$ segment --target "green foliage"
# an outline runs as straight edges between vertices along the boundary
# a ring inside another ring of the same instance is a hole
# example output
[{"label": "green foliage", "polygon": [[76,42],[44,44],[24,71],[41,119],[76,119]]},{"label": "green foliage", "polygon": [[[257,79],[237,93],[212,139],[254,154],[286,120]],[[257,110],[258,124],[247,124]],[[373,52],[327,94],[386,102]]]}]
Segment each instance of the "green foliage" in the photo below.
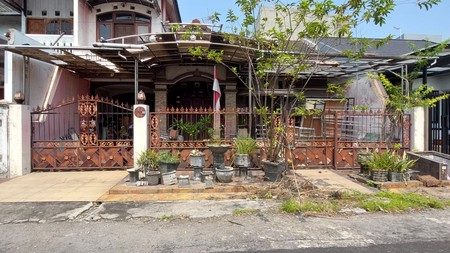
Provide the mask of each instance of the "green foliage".
[{"label": "green foliage", "polygon": [[159,221],[166,222],[164,221],[169,221],[175,219],[175,216],[171,214],[172,215],[167,215],[166,214],[162,215],[160,218],[159,216]]},{"label": "green foliage", "polygon": [[206,115],[208,116],[202,116],[199,120],[195,122],[189,121],[184,121],[183,119],[175,120],[172,123],[171,128],[178,129],[181,133],[185,133],[188,134],[189,138],[192,140],[196,139],[198,134],[199,133],[203,131],[208,131],[208,130],[212,123],[212,119],[211,115]]},{"label": "green foliage", "polygon": [[376,212],[380,211],[389,212],[400,212],[433,208],[440,209],[450,206],[450,201],[446,200],[441,200],[431,196],[415,193],[396,193],[385,191],[379,192],[375,194],[365,194],[354,191],[335,191],[326,196],[315,193],[305,199],[299,200],[291,197],[285,200],[280,206],[280,210],[285,213],[296,213],[300,212],[305,213],[335,213],[343,209],[360,207],[370,212]]},{"label": "green foliage", "polygon": [[153,171],[157,171],[158,169],[159,164],[158,161],[158,153],[152,150],[145,150],[140,154],[138,160],[137,158],[136,164],[140,169],[146,171],[144,172]]},{"label": "green foliage", "polygon": [[[236,75],[237,79],[246,86],[252,92],[253,100],[252,110],[255,110],[260,117],[261,124],[265,124],[267,131],[267,138],[263,139],[266,159],[275,163],[281,156],[285,158],[291,144],[284,129],[289,125],[289,119],[293,116],[319,114],[319,110],[308,110],[305,106],[305,100],[303,92],[315,71],[320,71],[322,62],[319,47],[322,38],[331,37],[343,37],[352,38],[352,31],[361,22],[368,22],[383,26],[387,17],[395,6],[394,0],[349,0],[345,1],[317,0],[284,1],[280,0],[236,0],[236,5],[240,8],[241,15],[237,15],[230,9],[226,14],[226,21],[232,34],[226,33],[221,33],[224,42],[228,42],[236,48],[235,55],[247,60],[248,66],[237,66],[228,59],[224,62],[224,52],[203,47],[195,47],[189,49],[190,54],[196,58],[213,62],[220,64]],[[384,41],[366,39],[354,40],[354,45],[346,54],[352,58],[364,57],[369,47],[378,47],[387,42],[387,37]],[[275,8],[274,20],[269,20],[265,18],[258,20],[258,8],[263,5],[269,5]],[[436,4],[438,0],[428,0],[418,2],[419,7],[428,8]],[[279,95],[276,91],[280,80],[284,82],[285,94]],[[219,14],[215,13],[212,19],[216,21],[220,20]],[[194,29],[187,34],[194,33],[201,36],[201,32]],[[335,90],[335,94],[343,94],[342,90]],[[247,71],[241,71],[243,67]]]},{"label": "green foliage", "polygon": [[429,96],[433,90],[433,88],[429,87],[425,84],[421,85],[416,89],[412,90],[410,94],[405,94],[401,86],[392,84],[383,74],[375,75],[369,74],[369,78],[380,80],[384,87],[387,94],[386,109],[389,112],[400,115],[403,115],[406,109],[417,107],[431,107],[435,106],[438,101],[448,98],[450,94],[445,94],[435,97],[431,97]]},{"label": "green foliage", "polygon": [[417,4],[421,9],[424,8],[427,10],[431,9],[434,5],[436,5],[442,1],[440,0],[424,0],[422,1],[417,1]]},{"label": "green foliage", "polygon": [[282,203],[281,207],[281,211],[287,213],[295,213],[300,211],[300,205],[298,201],[297,202],[294,198],[290,198],[288,199]]},{"label": "green foliage", "polygon": [[281,211],[287,213],[296,213],[300,212],[304,213],[306,212],[319,213],[323,213],[334,212],[338,210],[338,206],[336,202],[334,201],[317,202],[309,200],[304,201],[300,202],[292,198],[290,198],[282,203],[281,207]]},{"label": "green foliage", "polygon": [[385,192],[376,193],[375,198],[369,198],[365,200],[360,203],[360,207],[361,207],[371,212],[381,211],[394,212],[404,211],[428,208],[434,208],[441,209],[445,207],[445,203],[443,201],[433,197],[423,195],[416,193],[401,193],[401,194],[383,191]]},{"label": "green foliage", "polygon": [[256,142],[253,138],[247,137],[237,137],[234,141],[236,152],[238,154],[247,154],[249,155],[253,153],[257,148],[258,147]]},{"label": "green foliage", "polygon": [[417,160],[412,160],[407,158],[406,153],[402,156],[398,154],[395,150],[391,151],[381,152],[374,151],[371,156],[367,158],[364,162],[371,170],[390,170],[394,172],[402,173],[406,171],[412,167]]},{"label": "green foliage", "polygon": [[173,163],[179,163],[179,159],[178,156],[174,156],[171,152],[162,151],[158,153],[158,162]]}]

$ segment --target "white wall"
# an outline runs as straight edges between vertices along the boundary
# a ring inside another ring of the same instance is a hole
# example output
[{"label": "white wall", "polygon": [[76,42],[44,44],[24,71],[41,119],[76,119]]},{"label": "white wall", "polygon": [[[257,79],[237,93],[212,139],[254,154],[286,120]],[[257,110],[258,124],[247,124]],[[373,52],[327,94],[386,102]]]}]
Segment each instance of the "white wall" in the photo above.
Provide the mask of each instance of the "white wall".
[{"label": "white wall", "polygon": [[8,106],[6,103],[2,103],[1,105],[0,103],[0,178],[3,178],[8,177],[9,173],[8,168],[8,138],[7,134],[8,116]]},{"label": "white wall", "polygon": [[[436,90],[446,91],[450,91],[450,73],[446,73],[448,74],[436,76],[432,76],[427,78],[427,85],[428,87],[432,87]],[[418,79],[414,81],[414,85],[417,86],[421,84],[422,84],[422,79]]]},{"label": "white wall", "polygon": [[9,177],[11,178],[27,174],[31,172],[31,126],[30,107],[26,105],[9,104],[8,126],[9,144],[8,142],[9,156]]}]

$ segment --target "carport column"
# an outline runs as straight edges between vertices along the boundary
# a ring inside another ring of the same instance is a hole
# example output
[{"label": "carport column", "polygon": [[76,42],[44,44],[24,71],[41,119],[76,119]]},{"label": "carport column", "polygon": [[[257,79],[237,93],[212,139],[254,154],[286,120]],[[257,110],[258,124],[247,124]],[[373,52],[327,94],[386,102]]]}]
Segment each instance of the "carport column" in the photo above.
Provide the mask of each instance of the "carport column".
[{"label": "carport column", "polygon": [[[227,83],[225,89],[224,94],[225,92],[225,105],[226,111],[235,110],[236,108],[236,96],[237,92],[236,85],[235,83],[229,84],[231,83]],[[233,113],[229,113],[225,114],[225,138],[228,138],[236,136],[237,126],[237,114]]]},{"label": "carport column", "polygon": [[[167,87],[164,83],[164,85],[159,84],[155,84],[155,91],[154,89],[155,97],[155,111],[166,111],[167,105]],[[167,125],[166,114],[160,114],[159,117],[159,124],[160,128],[159,128],[161,133],[165,133],[167,131],[168,127]]]},{"label": "carport column", "polygon": [[9,107],[8,128],[9,142],[9,162],[10,178],[24,175],[31,172],[31,114],[30,106],[28,105],[11,104]]},{"label": "carport column", "polygon": [[134,147],[133,151],[134,163],[135,164],[141,153],[146,150],[150,147],[149,143],[150,141],[149,136],[150,138],[149,127],[149,106],[144,104],[138,104],[133,106],[133,142]]}]

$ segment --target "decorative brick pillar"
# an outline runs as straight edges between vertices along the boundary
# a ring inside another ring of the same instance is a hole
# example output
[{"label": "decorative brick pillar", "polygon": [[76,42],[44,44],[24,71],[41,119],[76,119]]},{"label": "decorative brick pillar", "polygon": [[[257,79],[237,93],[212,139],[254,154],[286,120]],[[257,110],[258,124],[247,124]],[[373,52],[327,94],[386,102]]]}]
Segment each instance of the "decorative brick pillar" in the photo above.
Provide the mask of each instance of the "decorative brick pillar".
[{"label": "decorative brick pillar", "polygon": [[[167,107],[167,85],[155,84],[155,91],[154,89],[155,97],[155,110],[156,112],[161,111],[165,111]],[[161,114],[160,116],[160,120],[159,124],[160,128],[160,132],[167,132],[168,127],[167,124],[167,118],[165,114]]]},{"label": "decorative brick pillar", "polygon": [[[225,107],[226,111],[234,111],[236,108],[236,98],[237,92],[236,85],[237,84],[234,83],[230,84],[226,84],[225,91],[224,90],[225,96]],[[226,113],[225,116],[225,138],[228,139],[228,138],[237,136],[237,114],[233,113]]]}]

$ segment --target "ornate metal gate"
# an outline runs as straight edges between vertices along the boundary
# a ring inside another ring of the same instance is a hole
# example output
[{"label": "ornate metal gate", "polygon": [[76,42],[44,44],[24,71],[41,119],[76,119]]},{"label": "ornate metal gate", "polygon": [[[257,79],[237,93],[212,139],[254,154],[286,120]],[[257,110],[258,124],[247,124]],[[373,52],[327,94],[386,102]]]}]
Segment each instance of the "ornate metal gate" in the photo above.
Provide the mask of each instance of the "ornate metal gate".
[{"label": "ornate metal gate", "polygon": [[133,167],[132,119],[132,110],[129,106],[107,98],[86,95],[79,97],[77,101],[73,98],[62,101],[59,105],[36,109],[31,113],[32,121],[32,171],[88,170],[124,169]]}]

